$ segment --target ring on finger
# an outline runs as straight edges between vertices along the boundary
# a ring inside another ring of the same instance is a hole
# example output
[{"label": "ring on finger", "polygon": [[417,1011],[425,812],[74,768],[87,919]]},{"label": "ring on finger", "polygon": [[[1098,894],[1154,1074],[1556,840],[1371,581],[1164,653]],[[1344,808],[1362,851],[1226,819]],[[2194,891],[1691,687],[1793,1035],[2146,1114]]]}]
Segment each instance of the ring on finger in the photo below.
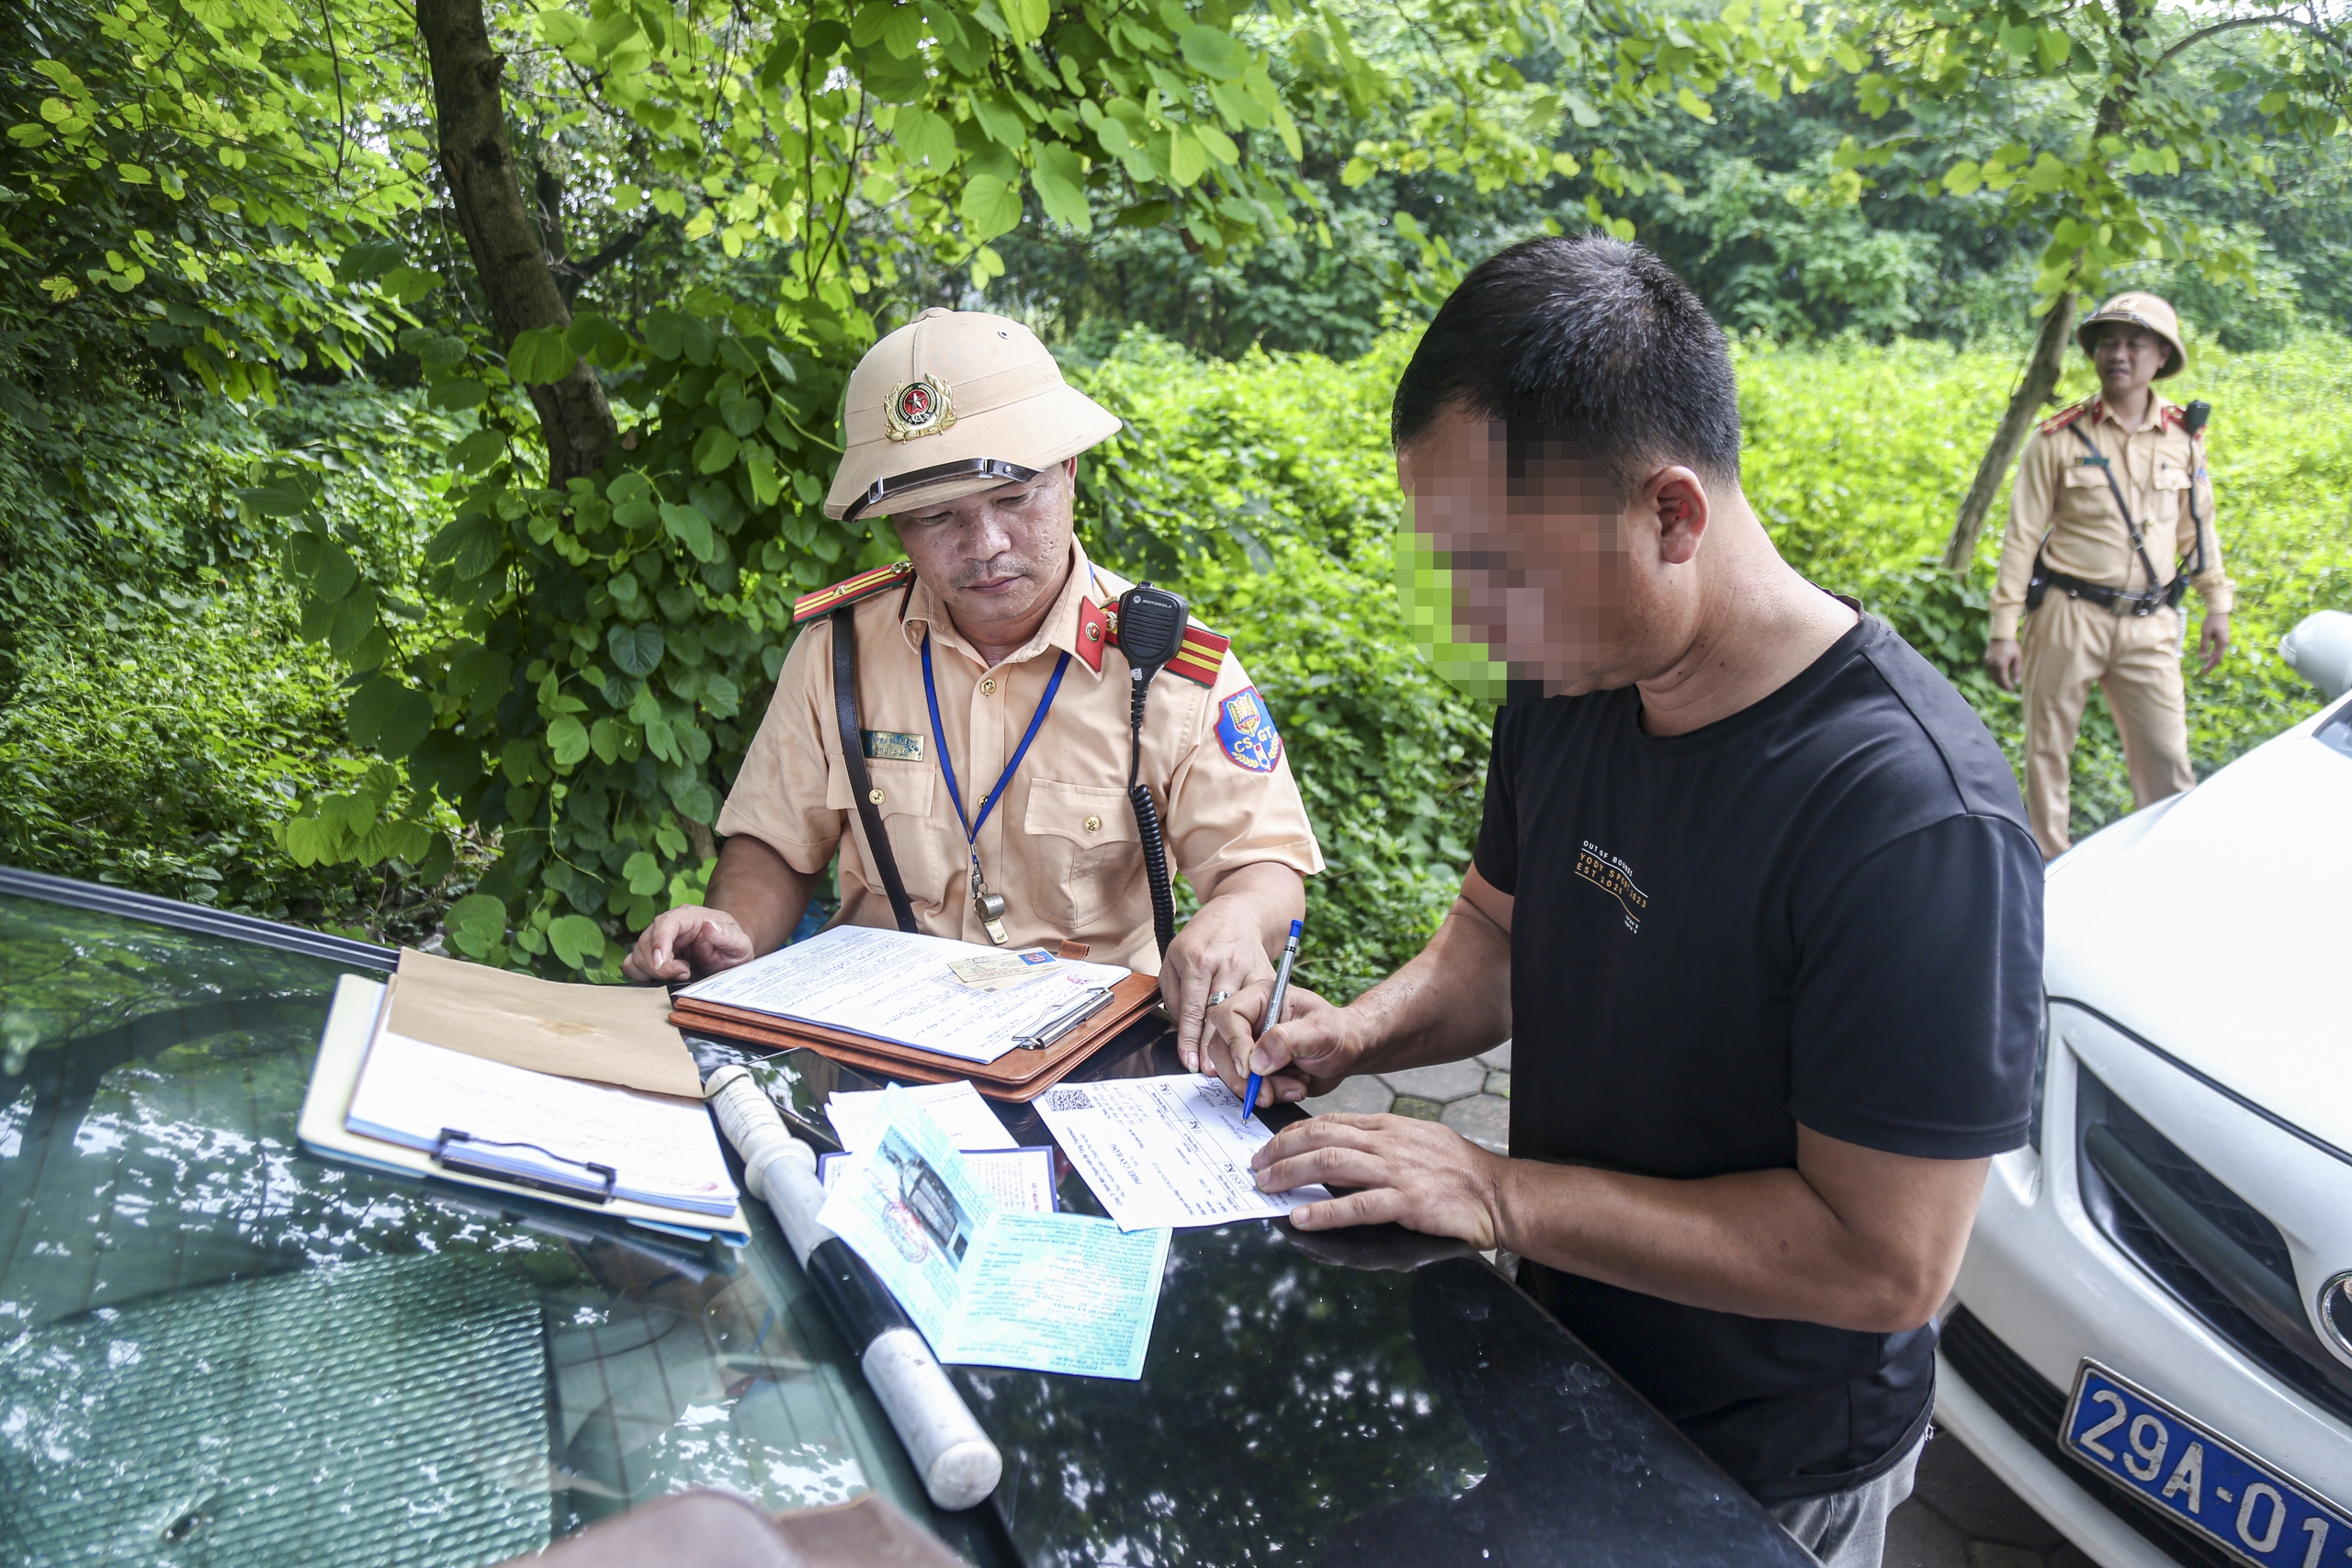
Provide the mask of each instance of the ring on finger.
[{"label": "ring on finger", "polygon": [[1210,994],[1205,1002],[1205,1006],[1211,1008],[1222,1005],[1229,999],[1232,993],[1228,990],[1220,989]]}]

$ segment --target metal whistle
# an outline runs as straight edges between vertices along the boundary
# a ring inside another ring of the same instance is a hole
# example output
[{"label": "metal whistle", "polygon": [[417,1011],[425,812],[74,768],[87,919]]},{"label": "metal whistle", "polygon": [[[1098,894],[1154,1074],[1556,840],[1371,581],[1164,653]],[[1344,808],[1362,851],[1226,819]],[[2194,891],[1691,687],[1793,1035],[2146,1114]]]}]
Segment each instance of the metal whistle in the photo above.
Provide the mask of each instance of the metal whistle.
[{"label": "metal whistle", "polygon": [[987,891],[978,871],[976,866],[971,878],[971,903],[976,915],[994,944],[1000,946],[1010,945],[1003,921],[1007,909],[1006,900],[1001,895]]}]

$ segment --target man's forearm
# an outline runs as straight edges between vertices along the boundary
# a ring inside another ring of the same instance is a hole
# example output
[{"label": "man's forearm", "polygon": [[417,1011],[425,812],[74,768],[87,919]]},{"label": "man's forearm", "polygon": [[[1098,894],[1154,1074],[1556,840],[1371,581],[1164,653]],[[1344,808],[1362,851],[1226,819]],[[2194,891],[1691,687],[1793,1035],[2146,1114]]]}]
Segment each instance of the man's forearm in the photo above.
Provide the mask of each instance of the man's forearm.
[{"label": "man's forearm", "polygon": [[1396,973],[1354,999],[1345,1010],[1352,1017],[1351,1031],[1364,1044],[1351,1071],[1376,1072],[1461,1059],[1496,1045],[1511,1033],[1510,933],[1468,901],[1458,897],[1439,931],[1423,951]]},{"label": "man's forearm", "polygon": [[[1916,1222],[1890,1229],[1882,1212],[1871,1213],[1872,1226],[1850,1224],[1798,1168],[1768,1169],[1695,1180],[1678,1180],[1525,1160],[1496,1161],[1496,1245],[1553,1268],[1693,1306],[1752,1316],[1795,1319],[1871,1332],[1900,1332],[1924,1324],[1948,1291],[1982,1179],[1982,1162],[1914,1162],[1942,1167],[1913,1199]],[[1849,1211],[1864,1214],[1871,1207],[1849,1198]]]},{"label": "man's forearm", "polygon": [[1195,920],[1205,915],[1221,923],[1227,920],[1244,921],[1257,932],[1270,957],[1279,953],[1287,939],[1289,923],[1305,916],[1304,878],[1288,865],[1269,862],[1237,866],[1214,882],[1203,897]]},{"label": "man's forearm", "polygon": [[729,839],[721,849],[703,903],[732,917],[751,940],[756,953],[767,953],[783,945],[808,908],[818,877],[797,871],[780,853],[760,840],[741,835]]}]

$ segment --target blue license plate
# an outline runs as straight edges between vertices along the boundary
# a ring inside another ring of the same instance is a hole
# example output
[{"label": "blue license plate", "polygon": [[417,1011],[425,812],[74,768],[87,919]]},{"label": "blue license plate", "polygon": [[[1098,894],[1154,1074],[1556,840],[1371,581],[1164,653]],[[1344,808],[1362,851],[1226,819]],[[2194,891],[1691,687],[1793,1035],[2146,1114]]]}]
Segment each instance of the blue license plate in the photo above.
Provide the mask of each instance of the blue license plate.
[{"label": "blue license plate", "polygon": [[2059,1439],[2069,1453],[2245,1562],[2269,1568],[2342,1568],[2352,1562],[2352,1514],[2097,1363],[2086,1360],[2080,1368]]}]

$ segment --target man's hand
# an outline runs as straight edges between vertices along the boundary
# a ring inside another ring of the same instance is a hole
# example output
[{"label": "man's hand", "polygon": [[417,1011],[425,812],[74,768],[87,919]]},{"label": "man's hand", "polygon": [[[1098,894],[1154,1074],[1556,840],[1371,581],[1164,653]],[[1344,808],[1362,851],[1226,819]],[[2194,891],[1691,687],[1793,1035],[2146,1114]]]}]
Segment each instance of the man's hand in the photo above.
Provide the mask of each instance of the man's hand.
[{"label": "man's hand", "polygon": [[689,904],[661,913],[642,933],[623,964],[624,976],[637,984],[684,980],[740,965],[757,954],[755,944],[733,916],[724,910]]},{"label": "man's hand", "polygon": [[1262,1103],[1292,1102],[1329,1091],[1352,1072],[1361,1049],[1350,1013],[1295,982],[1285,995],[1284,1019],[1261,1035],[1259,1029],[1272,995],[1272,973],[1263,979],[1238,992],[1225,1005],[1212,1011],[1197,1070],[1216,1075],[1238,1095],[1243,1092],[1250,1071],[1261,1073]]},{"label": "man's hand", "polygon": [[1159,985],[1168,1010],[1178,1025],[1178,1053],[1187,1070],[1207,1071],[1201,1040],[1210,1009],[1209,998],[1221,991],[1234,996],[1260,985],[1270,988],[1275,973],[1269,951],[1279,951],[1291,921],[1304,915],[1304,881],[1293,868],[1275,863],[1254,863],[1233,868],[1203,891],[1203,906],[1178,932],[1163,960]]},{"label": "man's hand", "polygon": [[1995,638],[1989,641],[1983,663],[2004,691],[2017,691],[2020,675],[2022,660],[2021,646],[2016,638]]},{"label": "man's hand", "polygon": [[2211,675],[2222,661],[2230,643],[2229,613],[2208,610],[2204,616],[2199,644],[2200,675]]},{"label": "man's hand", "polygon": [[1499,1179],[1505,1160],[1473,1145],[1449,1127],[1405,1117],[1332,1112],[1293,1124],[1259,1149],[1251,1160],[1261,1190],[1283,1191],[1317,1183],[1358,1190],[1294,1210],[1290,1221],[1304,1231],[1393,1222],[1426,1235],[1456,1237],[1483,1251],[1498,1247],[1500,1229]]}]

